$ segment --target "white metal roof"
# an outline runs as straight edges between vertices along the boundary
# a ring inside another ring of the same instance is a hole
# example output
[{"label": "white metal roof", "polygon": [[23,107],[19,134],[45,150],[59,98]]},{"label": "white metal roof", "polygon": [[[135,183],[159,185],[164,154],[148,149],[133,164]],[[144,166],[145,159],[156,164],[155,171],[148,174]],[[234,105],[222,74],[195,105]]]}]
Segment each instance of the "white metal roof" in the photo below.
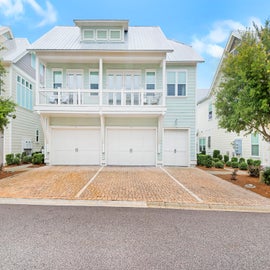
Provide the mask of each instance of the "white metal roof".
[{"label": "white metal roof", "polygon": [[167,59],[165,59],[169,62],[204,62],[204,59],[199,55],[196,52],[192,47],[172,40],[168,40],[173,50],[173,52],[167,54]]},{"label": "white metal roof", "polygon": [[80,28],[76,26],[56,26],[48,32],[35,42],[34,42],[30,48],[32,50],[95,50],[99,51],[103,50],[114,51],[170,51],[171,49],[170,45],[168,41],[163,33],[159,27],[128,27],[128,31],[125,37],[124,42],[81,42],[80,32]]}]

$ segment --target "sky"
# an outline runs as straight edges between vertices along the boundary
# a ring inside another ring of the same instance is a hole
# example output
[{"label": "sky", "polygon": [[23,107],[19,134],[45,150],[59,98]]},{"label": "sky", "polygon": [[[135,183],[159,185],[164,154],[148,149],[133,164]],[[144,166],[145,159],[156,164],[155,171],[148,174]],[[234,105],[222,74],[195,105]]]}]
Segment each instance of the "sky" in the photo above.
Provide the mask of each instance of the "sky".
[{"label": "sky", "polygon": [[23,37],[28,39],[32,43],[56,25],[73,26],[73,19],[122,19],[129,20],[129,26],[160,26],[167,38],[181,42],[191,46],[204,58],[205,62],[198,65],[197,80],[197,88],[206,90],[210,88],[215,73],[224,49],[228,40],[230,33],[235,30],[251,27],[253,22],[259,25],[264,25],[265,21],[270,18],[270,0],[264,0],[156,0],[48,0],[0,0],[0,26],[9,26],[15,37]]}]

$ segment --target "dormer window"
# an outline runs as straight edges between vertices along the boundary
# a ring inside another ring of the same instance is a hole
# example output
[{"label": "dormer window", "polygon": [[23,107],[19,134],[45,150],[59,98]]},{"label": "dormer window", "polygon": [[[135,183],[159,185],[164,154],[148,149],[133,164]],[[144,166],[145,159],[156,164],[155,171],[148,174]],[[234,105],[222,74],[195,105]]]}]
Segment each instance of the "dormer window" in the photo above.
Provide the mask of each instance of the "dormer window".
[{"label": "dormer window", "polygon": [[108,32],[107,30],[99,29],[97,30],[96,31],[96,40],[107,40],[108,38]]},{"label": "dormer window", "polygon": [[84,29],[83,32],[83,39],[86,40],[94,40],[95,38],[95,34],[94,30],[90,29]]},{"label": "dormer window", "polygon": [[109,36],[110,40],[115,41],[121,41],[121,31],[119,30],[110,30],[110,34]]}]

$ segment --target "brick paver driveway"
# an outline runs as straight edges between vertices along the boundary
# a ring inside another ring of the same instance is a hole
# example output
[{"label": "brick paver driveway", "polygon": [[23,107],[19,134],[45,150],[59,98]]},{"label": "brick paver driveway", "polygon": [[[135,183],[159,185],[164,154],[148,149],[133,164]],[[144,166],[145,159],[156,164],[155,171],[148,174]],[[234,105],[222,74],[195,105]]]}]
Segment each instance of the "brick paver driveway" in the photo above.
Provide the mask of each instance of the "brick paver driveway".
[{"label": "brick paver driveway", "polygon": [[51,199],[85,200],[122,201],[143,201],[151,205],[158,205],[162,206],[170,204],[197,204],[243,206],[270,206],[270,200],[235,185],[231,184],[205,172],[195,168],[184,168],[172,167],[166,168],[144,167],[99,167],[77,166],[47,166],[28,171],[18,175],[0,180],[0,198],[28,198]]}]

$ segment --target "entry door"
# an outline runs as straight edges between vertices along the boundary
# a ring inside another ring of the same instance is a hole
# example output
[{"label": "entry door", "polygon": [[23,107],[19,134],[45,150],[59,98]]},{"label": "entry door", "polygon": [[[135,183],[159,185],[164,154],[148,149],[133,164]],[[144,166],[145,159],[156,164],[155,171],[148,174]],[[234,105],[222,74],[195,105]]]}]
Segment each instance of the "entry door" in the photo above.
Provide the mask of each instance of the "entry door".
[{"label": "entry door", "polygon": [[172,130],[169,129],[164,131],[164,146],[163,157],[164,165],[171,166],[188,166],[188,151],[189,147],[188,140],[188,131],[186,130],[176,130],[172,129]]}]

